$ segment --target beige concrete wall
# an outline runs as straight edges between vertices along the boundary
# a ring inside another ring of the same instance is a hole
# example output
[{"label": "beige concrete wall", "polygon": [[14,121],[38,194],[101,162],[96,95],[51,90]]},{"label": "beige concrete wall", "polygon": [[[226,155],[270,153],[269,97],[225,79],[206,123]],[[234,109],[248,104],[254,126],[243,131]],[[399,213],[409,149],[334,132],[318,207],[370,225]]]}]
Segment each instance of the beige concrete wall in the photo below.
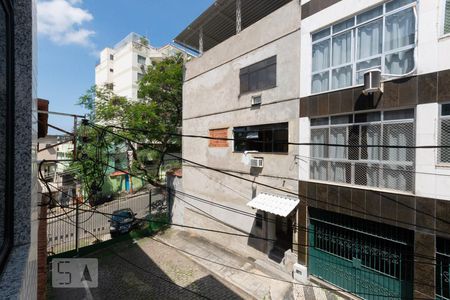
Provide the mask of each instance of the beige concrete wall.
[{"label": "beige concrete wall", "polygon": [[[233,127],[289,122],[289,142],[296,142],[298,137],[300,62],[300,9],[298,1],[293,1],[240,33],[215,47],[187,64],[183,94],[183,134],[208,135],[210,129],[228,128],[228,137],[233,139]],[[258,153],[258,157],[264,157],[264,166],[260,173],[252,173],[250,167],[242,162],[243,153],[234,152],[232,140],[226,148],[208,147],[208,140],[195,138],[183,138],[183,157],[194,162],[222,170],[250,180],[250,182],[210,170],[185,162],[183,166],[183,184],[184,192],[232,209],[225,209],[197,199],[185,197],[188,209],[203,213],[201,214],[184,214],[185,224],[207,224],[221,228],[226,223],[239,232],[251,233],[266,237],[268,230],[266,223],[262,229],[255,228],[253,215],[257,212],[246,205],[252,198],[262,192],[285,195],[291,192],[296,194],[298,185],[298,147],[290,145],[288,153],[278,154]],[[277,55],[277,87],[268,90],[240,95],[239,73],[240,69],[270,57]],[[250,244],[248,239],[232,239],[221,234],[212,234],[210,238],[227,245],[232,241],[239,247]],[[258,108],[251,108],[251,97],[255,95],[262,95],[262,105]],[[279,191],[256,184],[254,180],[283,190]],[[253,245],[264,252],[264,245]],[[215,218],[221,222],[210,222],[210,218]],[[209,216],[202,221],[202,214]],[[236,213],[237,209],[245,213]]]}]

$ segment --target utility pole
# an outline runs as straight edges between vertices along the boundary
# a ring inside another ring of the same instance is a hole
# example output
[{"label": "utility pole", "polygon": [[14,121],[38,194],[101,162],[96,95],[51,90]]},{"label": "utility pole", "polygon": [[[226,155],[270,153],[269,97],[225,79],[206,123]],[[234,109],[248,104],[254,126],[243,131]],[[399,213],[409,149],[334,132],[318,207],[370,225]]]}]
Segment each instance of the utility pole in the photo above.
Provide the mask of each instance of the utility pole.
[{"label": "utility pole", "polygon": [[[75,245],[76,253],[78,256],[79,252],[79,204],[78,197],[75,197],[76,204],[76,208],[75,229],[75,240],[76,244]],[[74,116],[74,120],[73,139],[73,157],[75,161],[77,158],[77,116]]]}]

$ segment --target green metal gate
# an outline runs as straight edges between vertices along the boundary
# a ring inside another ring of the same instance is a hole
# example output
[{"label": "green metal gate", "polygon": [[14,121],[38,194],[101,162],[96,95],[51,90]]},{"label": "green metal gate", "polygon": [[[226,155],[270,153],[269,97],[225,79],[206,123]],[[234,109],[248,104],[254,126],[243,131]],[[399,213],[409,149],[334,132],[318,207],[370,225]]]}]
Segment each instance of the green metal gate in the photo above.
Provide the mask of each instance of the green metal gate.
[{"label": "green metal gate", "polygon": [[308,269],[310,274],[344,289],[365,299],[403,299],[412,297],[412,276],[413,272],[412,255],[412,232],[395,227],[310,208],[309,255]]}]

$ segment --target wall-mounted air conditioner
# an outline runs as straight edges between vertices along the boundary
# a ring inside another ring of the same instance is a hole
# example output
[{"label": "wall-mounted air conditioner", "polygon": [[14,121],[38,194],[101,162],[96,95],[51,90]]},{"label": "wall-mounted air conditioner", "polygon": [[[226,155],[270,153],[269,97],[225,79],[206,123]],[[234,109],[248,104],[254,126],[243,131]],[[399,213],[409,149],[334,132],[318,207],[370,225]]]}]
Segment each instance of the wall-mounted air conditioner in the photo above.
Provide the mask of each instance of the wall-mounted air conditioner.
[{"label": "wall-mounted air conditioner", "polygon": [[250,167],[259,168],[263,168],[263,158],[251,158],[250,161]]},{"label": "wall-mounted air conditioner", "polygon": [[364,73],[364,87],[363,92],[366,96],[370,93],[379,92],[377,91],[382,91],[381,80],[381,70],[377,69],[373,69]]},{"label": "wall-mounted air conditioner", "polygon": [[251,100],[251,104],[252,106],[256,106],[261,105],[262,101],[262,96],[260,95],[256,95],[258,96],[252,96]]}]

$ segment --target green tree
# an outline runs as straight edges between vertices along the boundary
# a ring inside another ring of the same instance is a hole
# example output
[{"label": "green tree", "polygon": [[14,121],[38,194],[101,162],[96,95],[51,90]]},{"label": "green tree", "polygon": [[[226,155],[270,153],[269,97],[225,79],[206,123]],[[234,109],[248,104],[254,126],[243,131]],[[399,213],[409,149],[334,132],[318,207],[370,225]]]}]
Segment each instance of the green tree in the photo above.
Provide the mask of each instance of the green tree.
[{"label": "green tree", "polygon": [[[89,118],[99,126],[108,126],[110,130],[127,138],[122,140],[115,138],[114,143],[126,143],[132,154],[133,162],[129,167],[132,174],[138,174],[154,185],[158,183],[160,169],[168,153],[172,151],[179,151],[181,147],[181,141],[179,137],[169,134],[177,132],[181,125],[182,119],[182,95],[183,73],[183,59],[181,55],[167,58],[148,67],[147,71],[139,82],[138,100],[132,100],[115,94],[110,86],[99,87],[95,86],[88,90],[79,100],[79,104],[83,106],[90,111]],[[144,142],[139,144],[132,141]]]}]

